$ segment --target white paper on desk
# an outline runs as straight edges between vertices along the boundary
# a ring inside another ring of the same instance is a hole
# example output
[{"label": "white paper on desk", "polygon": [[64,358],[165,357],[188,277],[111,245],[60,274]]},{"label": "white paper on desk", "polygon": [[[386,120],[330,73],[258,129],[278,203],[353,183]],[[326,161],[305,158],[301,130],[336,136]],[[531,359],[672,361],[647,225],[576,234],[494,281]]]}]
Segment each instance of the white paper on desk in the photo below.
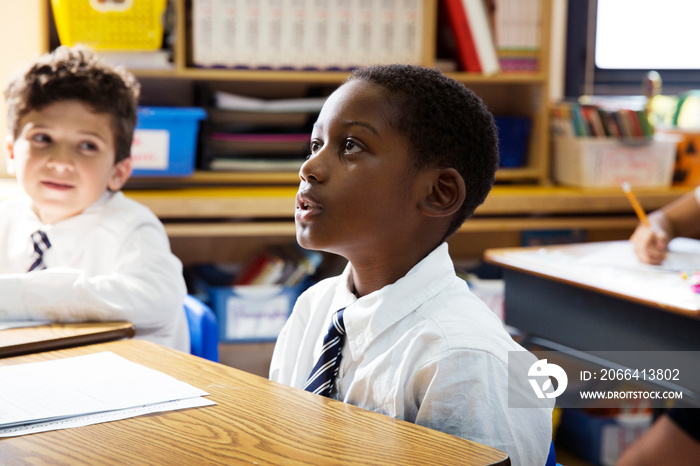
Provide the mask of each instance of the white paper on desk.
[{"label": "white paper on desk", "polygon": [[584,265],[592,265],[631,270],[638,272],[662,273],[700,270],[700,241],[683,238],[676,238],[670,242],[666,259],[661,265],[651,265],[640,262],[634,252],[632,243],[628,241],[622,241],[612,242],[607,246],[577,259],[574,264],[579,266]]},{"label": "white paper on desk", "polygon": [[689,248],[689,244],[685,241],[679,242],[674,239],[669,246],[670,250],[667,259],[662,266],[654,266],[642,263],[636,258],[630,241],[618,241],[598,243],[585,243],[541,249],[514,254],[522,263],[526,263],[529,270],[591,286],[633,297],[693,311],[700,309],[700,296],[692,291],[689,282],[683,279],[680,271],[700,270],[700,249]]},{"label": "white paper on desk", "polygon": [[28,424],[5,428],[0,428],[0,438],[5,437],[11,437],[56,430],[72,428],[130,418],[146,414],[177,410],[182,409],[215,405],[216,403],[210,400],[200,397],[183,399],[171,401],[145,406],[107,412],[65,418],[58,420]]},{"label": "white paper on desk", "polygon": [[46,320],[0,320],[0,330],[10,329],[14,328],[31,327],[50,324],[54,321]]},{"label": "white paper on desk", "polygon": [[75,416],[106,412],[207,395],[206,392],[163,373],[132,362],[111,352],[103,352],[89,355],[10,366],[0,367],[0,428],[6,428],[34,422],[41,422]]}]

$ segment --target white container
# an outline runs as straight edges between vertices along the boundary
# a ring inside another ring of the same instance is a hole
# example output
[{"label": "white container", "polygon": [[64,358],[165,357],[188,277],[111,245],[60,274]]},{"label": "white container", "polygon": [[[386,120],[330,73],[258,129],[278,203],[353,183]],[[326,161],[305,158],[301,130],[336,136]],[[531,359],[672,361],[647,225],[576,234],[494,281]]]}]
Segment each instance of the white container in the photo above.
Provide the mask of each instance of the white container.
[{"label": "white container", "polygon": [[619,187],[625,180],[635,187],[667,187],[672,184],[676,150],[678,140],[672,136],[656,135],[654,139],[649,141],[622,141],[611,138],[575,138],[553,137],[553,175],[556,182],[560,184],[578,187]]}]

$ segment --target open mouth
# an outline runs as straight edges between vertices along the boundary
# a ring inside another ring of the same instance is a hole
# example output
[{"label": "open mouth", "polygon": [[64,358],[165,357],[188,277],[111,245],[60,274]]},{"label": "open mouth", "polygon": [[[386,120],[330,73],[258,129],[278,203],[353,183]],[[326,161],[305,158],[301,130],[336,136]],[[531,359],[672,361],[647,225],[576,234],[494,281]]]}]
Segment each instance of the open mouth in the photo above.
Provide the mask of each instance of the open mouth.
[{"label": "open mouth", "polygon": [[313,209],[314,205],[311,203],[307,201],[302,201],[298,207],[300,210],[304,210],[304,211]]},{"label": "open mouth", "polygon": [[297,196],[296,203],[296,207],[297,215],[305,217],[319,213],[323,210],[323,207],[318,203],[310,199],[310,196],[304,193]]},{"label": "open mouth", "polygon": [[55,181],[43,181],[42,184],[43,185],[51,189],[59,190],[64,191],[62,190],[67,190],[72,188],[72,185]]}]

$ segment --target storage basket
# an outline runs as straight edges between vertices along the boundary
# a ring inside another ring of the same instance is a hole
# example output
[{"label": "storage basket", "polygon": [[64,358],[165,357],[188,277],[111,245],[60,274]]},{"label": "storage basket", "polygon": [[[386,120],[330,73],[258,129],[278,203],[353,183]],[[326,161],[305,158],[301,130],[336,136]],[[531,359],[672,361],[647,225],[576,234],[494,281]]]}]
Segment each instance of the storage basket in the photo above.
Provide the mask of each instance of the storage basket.
[{"label": "storage basket", "polygon": [[162,47],[163,29],[162,17],[168,0],[51,0],[56,26],[61,44],[70,46],[81,44],[97,50],[155,50]]},{"label": "storage basket", "polygon": [[557,137],[553,138],[553,175],[557,183],[564,185],[588,188],[609,187],[619,187],[624,180],[636,187],[669,187],[672,181],[677,139],[664,135],[657,135],[654,140],[631,142],[608,138],[571,138]]}]

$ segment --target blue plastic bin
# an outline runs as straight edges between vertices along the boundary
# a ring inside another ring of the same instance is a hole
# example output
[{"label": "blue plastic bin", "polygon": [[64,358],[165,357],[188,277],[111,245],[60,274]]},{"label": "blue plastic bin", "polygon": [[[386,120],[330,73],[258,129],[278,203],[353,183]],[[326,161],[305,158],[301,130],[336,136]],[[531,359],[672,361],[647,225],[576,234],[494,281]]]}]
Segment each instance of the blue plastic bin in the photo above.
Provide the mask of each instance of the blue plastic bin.
[{"label": "blue plastic bin", "polygon": [[134,168],[132,176],[187,176],[193,174],[195,165],[199,124],[207,115],[204,109],[196,107],[138,107],[138,120],[132,146],[132,157]]},{"label": "blue plastic bin", "polygon": [[498,132],[500,160],[499,167],[514,168],[521,167],[525,165],[527,151],[531,127],[531,120],[526,117],[494,116]]}]

